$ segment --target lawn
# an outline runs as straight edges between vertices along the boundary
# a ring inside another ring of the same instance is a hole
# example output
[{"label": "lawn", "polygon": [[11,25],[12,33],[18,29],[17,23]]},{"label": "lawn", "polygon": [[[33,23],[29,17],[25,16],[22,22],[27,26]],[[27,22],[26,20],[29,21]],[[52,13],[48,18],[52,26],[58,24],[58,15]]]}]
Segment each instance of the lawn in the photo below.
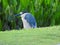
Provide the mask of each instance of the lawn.
[{"label": "lawn", "polygon": [[45,27],[33,29],[27,29],[17,30],[7,31],[3,31],[5,32],[0,31],[0,45],[59,45],[60,43],[60,26],[54,26],[52,27]]}]

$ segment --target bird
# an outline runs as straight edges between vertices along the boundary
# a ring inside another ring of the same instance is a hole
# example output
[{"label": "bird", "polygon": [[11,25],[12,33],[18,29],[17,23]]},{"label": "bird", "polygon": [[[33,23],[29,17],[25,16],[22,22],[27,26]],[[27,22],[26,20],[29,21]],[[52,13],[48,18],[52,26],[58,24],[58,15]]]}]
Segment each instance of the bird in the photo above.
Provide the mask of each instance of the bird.
[{"label": "bird", "polygon": [[20,16],[22,20],[23,24],[23,28],[27,29],[30,28],[37,28],[37,24],[35,19],[33,15],[30,13],[23,11],[21,12],[20,13],[15,15],[16,16]]}]

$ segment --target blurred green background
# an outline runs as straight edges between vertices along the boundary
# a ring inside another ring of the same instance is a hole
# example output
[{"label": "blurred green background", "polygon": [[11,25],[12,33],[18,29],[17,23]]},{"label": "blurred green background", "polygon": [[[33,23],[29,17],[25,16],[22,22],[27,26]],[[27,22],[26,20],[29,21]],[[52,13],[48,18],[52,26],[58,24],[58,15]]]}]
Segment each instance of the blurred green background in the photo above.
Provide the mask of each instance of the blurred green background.
[{"label": "blurred green background", "polygon": [[40,27],[52,26],[56,25],[60,25],[60,0],[0,0],[0,31],[9,30],[15,29],[19,29],[23,28],[23,25],[20,17],[15,17],[14,15],[20,12],[21,11],[26,10],[30,13],[33,14],[33,15],[35,18],[37,22],[37,26]]}]

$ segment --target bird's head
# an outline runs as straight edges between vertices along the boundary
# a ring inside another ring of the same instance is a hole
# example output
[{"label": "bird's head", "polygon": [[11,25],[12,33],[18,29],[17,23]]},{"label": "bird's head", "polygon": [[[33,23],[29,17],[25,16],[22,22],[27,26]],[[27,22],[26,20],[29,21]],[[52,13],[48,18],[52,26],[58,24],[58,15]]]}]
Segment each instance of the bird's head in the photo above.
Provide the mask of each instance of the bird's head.
[{"label": "bird's head", "polygon": [[25,13],[27,13],[27,11],[24,11],[20,12],[21,13],[14,15],[17,16],[21,16]]}]

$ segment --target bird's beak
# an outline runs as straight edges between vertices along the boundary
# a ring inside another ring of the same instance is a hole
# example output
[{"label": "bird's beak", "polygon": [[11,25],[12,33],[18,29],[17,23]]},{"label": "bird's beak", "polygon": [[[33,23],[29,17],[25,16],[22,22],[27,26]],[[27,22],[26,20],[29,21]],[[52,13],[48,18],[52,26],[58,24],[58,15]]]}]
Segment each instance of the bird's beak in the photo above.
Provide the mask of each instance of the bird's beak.
[{"label": "bird's beak", "polygon": [[20,16],[22,14],[17,14],[14,16]]}]

